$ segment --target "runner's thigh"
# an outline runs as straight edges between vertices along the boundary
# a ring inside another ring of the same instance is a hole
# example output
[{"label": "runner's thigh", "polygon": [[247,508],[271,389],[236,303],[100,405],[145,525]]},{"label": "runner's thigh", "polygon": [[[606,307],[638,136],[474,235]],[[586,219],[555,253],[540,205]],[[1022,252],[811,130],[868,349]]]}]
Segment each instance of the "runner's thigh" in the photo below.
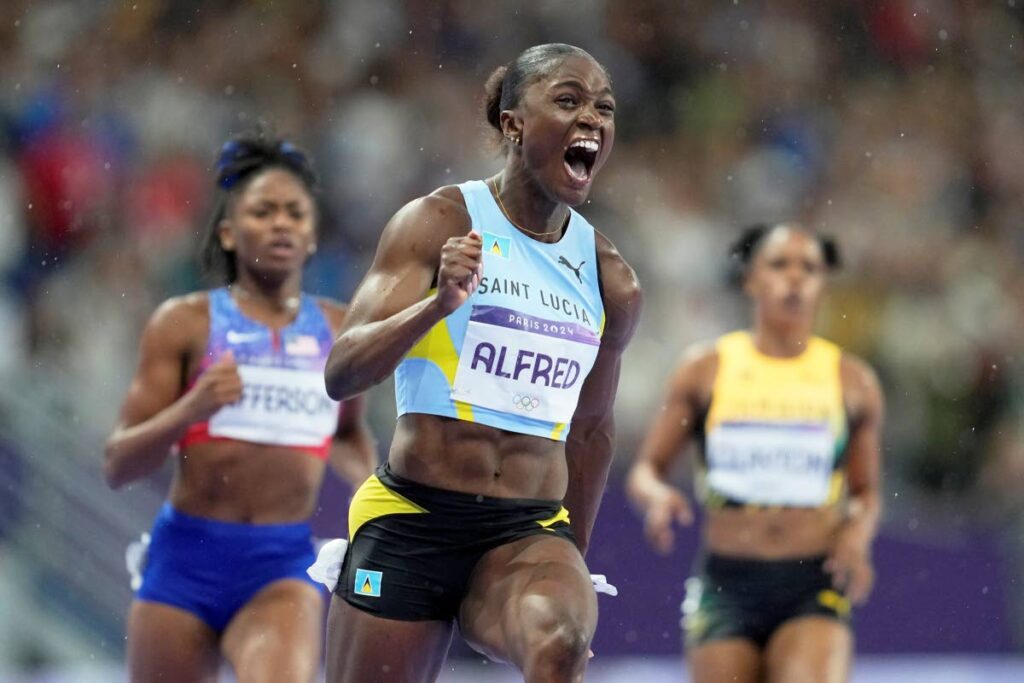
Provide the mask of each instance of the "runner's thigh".
[{"label": "runner's thigh", "polygon": [[270,683],[280,681],[305,683],[313,680],[320,668],[323,600],[319,590],[304,580],[286,579],[268,584],[235,614],[223,635],[222,652],[233,667],[239,683]]},{"label": "runner's thigh", "polygon": [[436,680],[450,644],[452,633],[452,623],[437,621],[404,621],[377,617],[350,605],[343,598],[333,595],[328,618],[326,665],[326,683],[431,683]]},{"label": "runner's thigh", "polygon": [[842,683],[848,680],[852,650],[852,637],[850,628],[839,620],[823,616],[806,616],[789,620],[779,627],[768,642],[765,653],[768,683]]},{"label": "runner's thigh", "polygon": [[583,559],[575,545],[560,536],[533,535],[494,549],[483,556],[474,571],[460,611],[460,630],[469,643],[492,659],[511,662],[523,670],[530,654],[546,638],[556,632],[569,641],[565,643],[570,649],[588,648],[597,625],[597,605],[596,596]]},{"label": "runner's thigh", "polygon": [[214,683],[219,665],[218,636],[206,623],[190,612],[172,606],[154,602],[135,600],[131,606],[128,622],[128,664],[131,683],[169,682],[192,683]]}]

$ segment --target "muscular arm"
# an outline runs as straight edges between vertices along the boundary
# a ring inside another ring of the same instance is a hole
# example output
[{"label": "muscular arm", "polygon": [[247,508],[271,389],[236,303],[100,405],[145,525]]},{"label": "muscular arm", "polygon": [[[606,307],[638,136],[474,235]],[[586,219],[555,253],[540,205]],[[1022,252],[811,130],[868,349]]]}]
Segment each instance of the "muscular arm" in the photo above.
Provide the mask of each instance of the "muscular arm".
[{"label": "muscular arm", "polygon": [[614,453],[615,429],[613,406],[619,379],[622,354],[635,332],[642,306],[642,291],[634,273],[606,238],[597,234],[606,319],[605,330],[595,364],[584,384],[566,445],[568,485],[563,505],[570,511],[571,526],[582,554],[586,553]]},{"label": "muscular arm", "polygon": [[[328,462],[337,475],[354,487],[364,482],[373,472],[377,463],[377,444],[366,420],[366,400],[362,393],[344,401],[341,406],[338,426],[330,447]],[[321,299],[319,304],[330,322],[332,331],[336,334],[342,327],[348,313],[348,307],[343,303],[329,299]]]},{"label": "muscular arm", "polygon": [[871,564],[871,545],[877,531],[881,515],[881,497],[879,491],[881,457],[880,452],[880,437],[884,416],[884,401],[877,378],[868,366],[856,358],[843,357],[841,367],[844,401],[851,419],[851,431],[848,453],[847,473],[849,485],[849,495],[846,520],[838,532],[825,568],[833,575],[833,582],[855,604],[863,602],[871,591],[875,575]]},{"label": "muscular arm", "polygon": [[193,297],[169,300],[153,314],[142,335],[139,365],[122,407],[117,425],[106,441],[104,471],[108,485],[115,488],[150,474],[162,465],[174,443],[181,438],[194,416],[194,402],[181,394],[181,384],[192,334],[197,334],[198,306],[206,304]]},{"label": "muscular arm", "polygon": [[884,399],[878,380],[871,368],[857,358],[844,357],[841,372],[852,417],[851,432],[848,448],[848,464],[847,471],[849,488],[848,517],[846,528],[867,546],[871,543],[877,531],[882,511],[880,489],[881,451],[880,447],[881,433],[884,420]]},{"label": "muscular arm", "polygon": [[627,492],[630,498],[641,510],[645,510],[670,487],[667,481],[672,466],[677,458],[682,454],[694,431],[695,422],[698,418],[700,397],[708,380],[708,375],[713,377],[718,356],[713,349],[703,345],[686,351],[669,382],[662,407],[652,420],[627,479]]},{"label": "muscular arm", "polygon": [[627,494],[644,515],[645,533],[650,541],[660,552],[669,553],[674,545],[675,535],[672,523],[691,524],[694,517],[683,493],[667,482],[671,468],[677,458],[682,455],[694,431],[702,403],[706,400],[717,366],[717,354],[713,347],[701,345],[687,350],[669,382],[663,407],[653,418],[635,461],[627,478]]},{"label": "muscular arm", "polygon": [[[438,296],[426,298],[448,238],[468,233],[471,222],[458,188],[444,188],[431,195],[414,201],[398,212],[384,230],[374,262],[355,293],[342,330],[334,343],[325,371],[327,393],[334,399],[347,398],[366,390],[388,377],[412,346],[438,322],[464,301],[467,295],[457,300],[455,282],[438,282]],[[452,257],[465,269],[471,255],[459,254]],[[467,274],[458,269],[450,276],[464,280]]]}]

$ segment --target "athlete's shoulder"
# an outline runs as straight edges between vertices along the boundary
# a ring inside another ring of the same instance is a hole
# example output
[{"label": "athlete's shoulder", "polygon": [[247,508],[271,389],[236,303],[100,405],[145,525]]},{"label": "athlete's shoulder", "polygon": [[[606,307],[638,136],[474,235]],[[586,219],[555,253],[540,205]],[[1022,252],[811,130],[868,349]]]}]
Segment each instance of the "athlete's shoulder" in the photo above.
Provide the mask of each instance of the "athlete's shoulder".
[{"label": "athlete's shoulder", "polygon": [[635,272],[609,238],[594,228],[595,249],[600,263],[603,280],[609,277],[615,280],[619,280],[634,290],[641,291],[640,284]]},{"label": "athlete's shoulder", "polygon": [[695,410],[701,410],[707,407],[711,395],[718,364],[718,353],[714,342],[697,342],[688,346],[681,353],[667,381],[668,393],[672,401],[688,405]]},{"label": "athlete's shoulder", "polygon": [[161,303],[152,314],[146,326],[145,334],[158,336],[170,343],[184,343],[196,336],[206,334],[209,321],[209,291],[198,291],[170,298]]},{"label": "athlete's shoulder", "polygon": [[397,212],[392,222],[406,223],[427,228],[431,233],[438,228],[446,227],[468,231],[471,218],[463,194],[458,186],[449,185],[441,187],[426,195],[410,201]]},{"label": "athlete's shoulder", "polygon": [[852,418],[857,419],[863,417],[880,416],[884,409],[884,395],[881,384],[875,371],[870,364],[853,354],[843,351],[840,360],[840,377],[844,401]]},{"label": "athlete's shoulder", "polygon": [[387,263],[395,259],[404,261],[410,258],[432,264],[436,260],[441,247],[447,239],[468,233],[472,222],[462,194],[457,186],[444,186],[429,194],[412,200],[396,212],[383,231],[378,249],[378,258]]},{"label": "athlete's shoulder", "polygon": [[717,339],[696,342],[684,348],[677,363],[673,378],[674,383],[681,392],[691,396],[703,397],[709,394],[717,373],[719,362],[719,346]]},{"label": "athlete's shoulder", "polygon": [[643,291],[635,271],[608,238],[595,229],[595,247],[599,264],[603,302],[607,315],[606,337],[610,332],[622,341],[628,342],[636,328],[643,305]]},{"label": "athlete's shoulder", "polygon": [[679,367],[692,368],[697,369],[717,364],[719,356],[719,348],[720,338],[709,340],[702,340],[691,344],[684,348],[682,352],[678,363]]},{"label": "athlete's shoulder", "polygon": [[839,349],[841,354],[840,359],[840,372],[844,382],[867,390],[876,389],[880,390],[880,383],[874,368],[863,359],[847,351]]},{"label": "athlete's shoulder", "polygon": [[203,319],[208,318],[209,297],[210,293],[206,291],[197,291],[169,298],[160,304],[152,315],[151,321],[170,324],[184,324],[195,318]]},{"label": "athlete's shoulder", "polygon": [[429,194],[424,196],[422,199],[437,200],[443,205],[450,204],[463,210],[466,210],[466,204],[464,192],[459,185],[446,185],[437,188]]},{"label": "athlete's shoulder", "polygon": [[438,188],[429,194],[419,199],[424,208],[437,214],[442,217],[452,217],[460,219],[468,219],[469,215],[465,195],[458,185],[447,185]]}]

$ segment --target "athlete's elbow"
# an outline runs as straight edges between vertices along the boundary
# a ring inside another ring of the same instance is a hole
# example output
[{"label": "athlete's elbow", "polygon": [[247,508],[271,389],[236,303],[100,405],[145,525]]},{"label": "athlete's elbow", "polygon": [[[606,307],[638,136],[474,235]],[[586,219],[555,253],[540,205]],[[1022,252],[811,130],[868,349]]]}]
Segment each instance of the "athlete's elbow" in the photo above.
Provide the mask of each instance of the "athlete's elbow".
[{"label": "athlete's elbow", "polygon": [[332,400],[341,401],[349,398],[354,394],[349,391],[348,386],[351,374],[346,366],[345,358],[338,354],[334,349],[331,353],[326,365],[324,373],[325,389],[327,394]]},{"label": "athlete's elbow", "polygon": [[610,452],[614,449],[616,431],[614,419],[611,413],[586,419],[577,418],[573,420],[572,427],[569,438],[581,445],[584,452],[591,452],[595,451]]},{"label": "athlete's elbow", "polygon": [[326,366],[324,375],[326,392],[331,399],[337,401],[343,401],[353,398],[385,380],[394,368],[374,368],[370,363],[361,362],[350,356],[338,354],[330,357]]},{"label": "athlete's elbow", "polygon": [[351,398],[362,392],[358,386],[360,369],[363,364],[359,363],[350,344],[343,335],[335,342],[327,361],[324,374],[326,392],[332,400],[341,401]]},{"label": "athlete's elbow", "polygon": [[325,371],[325,389],[328,396],[335,401],[343,401],[352,398],[366,389],[360,387],[356,373],[344,367],[328,365]]},{"label": "athlete's elbow", "polygon": [[122,430],[119,428],[109,436],[104,445],[104,456],[103,471],[106,484],[113,490],[118,490],[137,478],[133,473],[132,463],[126,454]]},{"label": "athlete's elbow", "polygon": [[103,472],[105,481],[108,487],[113,490],[117,490],[127,484],[129,480],[121,461],[117,456],[117,449],[116,444],[109,439],[105,447]]},{"label": "athlete's elbow", "polygon": [[345,393],[343,392],[339,382],[334,378],[330,372],[325,372],[325,389],[329,398],[335,401],[342,401],[345,397]]},{"label": "athlete's elbow", "polygon": [[107,486],[112,490],[117,491],[124,487],[128,482],[127,478],[122,477],[115,473],[113,473],[108,469],[105,475]]}]

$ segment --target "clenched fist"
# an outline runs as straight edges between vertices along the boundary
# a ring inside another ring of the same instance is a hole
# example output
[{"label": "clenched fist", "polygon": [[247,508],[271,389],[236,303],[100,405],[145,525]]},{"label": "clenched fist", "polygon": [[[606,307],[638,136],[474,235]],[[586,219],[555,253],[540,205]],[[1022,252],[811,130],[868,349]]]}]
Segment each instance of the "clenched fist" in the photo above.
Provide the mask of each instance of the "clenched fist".
[{"label": "clenched fist", "polygon": [[193,423],[206,421],[223,407],[238,402],[242,397],[243,384],[233,353],[229,350],[203,372],[185,396]]},{"label": "clenched fist", "polygon": [[437,300],[446,315],[458,309],[476,289],[482,277],[483,267],[483,245],[481,235],[472,229],[466,236],[450,238],[442,248],[437,287]]}]

